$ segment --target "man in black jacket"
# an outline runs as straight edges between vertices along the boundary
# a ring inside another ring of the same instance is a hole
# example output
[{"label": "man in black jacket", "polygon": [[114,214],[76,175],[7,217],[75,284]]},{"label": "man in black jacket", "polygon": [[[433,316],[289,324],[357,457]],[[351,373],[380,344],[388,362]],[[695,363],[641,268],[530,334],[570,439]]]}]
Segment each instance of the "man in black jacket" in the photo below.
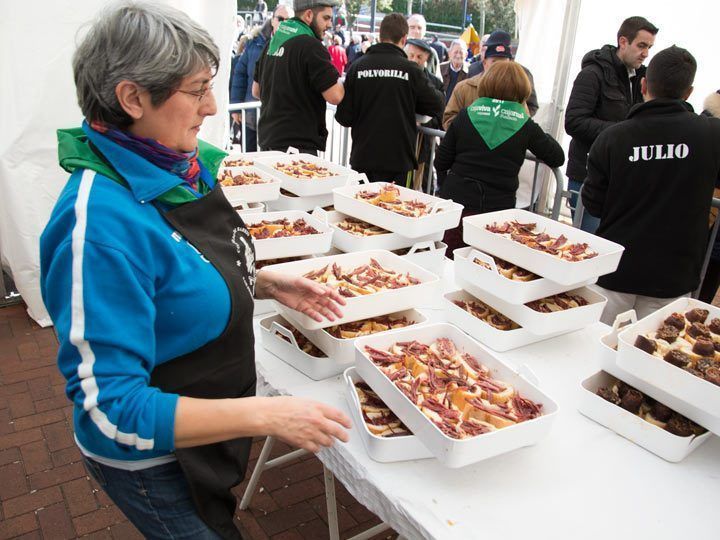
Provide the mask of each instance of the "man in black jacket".
[{"label": "man in black jacket", "polygon": [[407,175],[417,164],[415,158],[415,146],[417,134],[415,114],[440,117],[443,105],[442,94],[431,87],[421,69],[408,59],[402,48],[406,41],[408,32],[408,23],[401,14],[393,13],[384,17],[380,27],[380,43],[372,46],[363,57],[354,62],[347,74],[345,85],[345,97],[338,107],[335,119],[342,125],[351,127],[353,143],[350,159],[352,168],[367,175],[371,181],[387,181],[405,184]]},{"label": "man in black jacket", "polygon": [[603,131],[590,149],[587,167],[589,172],[582,188],[582,198],[586,211],[600,219],[597,235],[623,245],[625,249],[617,271],[598,279],[599,292],[609,298],[602,320],[610,325],[618,313],[634,308],[640,318],[681,296],[687,295],[698,287],[708,235],[708,219],[714,186],[720,181],[720,120],[694,114],[691,106],[685,101],[690,94],[696,69],[695,58],[686,50],[673,46],[658,53],[649,64],[646,78],[639,82],[646,101],[631,110],[627,119]]},{"label": "man in black jacket", "polygon": [[[630,17],[623,22],[617,34],[617,46],[607,45],[587,53],[582,60],[582,68],[574,82],[565,115],[565,130],[572,138],[569,148],[567,172],[570,191],[579,192],[586,175],[586,165],[589,148],[603,130],[625,119],[632,106],[643,101],[640,89],[640,80],[644,77],[646,68],[642,65],[654,43],[658,28],[642,17]],[[597,227],[597,220],[585,214],[582,224],[583,231],[594,232]],[[573,214],[577,199],[574,195],[570,202]]]}]

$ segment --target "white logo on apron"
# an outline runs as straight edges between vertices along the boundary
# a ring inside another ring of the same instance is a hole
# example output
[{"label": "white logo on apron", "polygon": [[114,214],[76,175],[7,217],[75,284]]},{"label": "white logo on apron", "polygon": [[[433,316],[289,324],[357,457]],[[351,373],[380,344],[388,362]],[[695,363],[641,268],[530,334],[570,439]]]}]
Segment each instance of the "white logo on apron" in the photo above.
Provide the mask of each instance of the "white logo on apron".
[{"label": "white logo on apron", "polygon": [[[231,242],[236,248],[237,253],[243,256],[246,263],[247,271],[247,275],[243,275],[243,280],[251,296],[254,296],[256,275],[255,270],[255,258],[253,250],[245,235],[247,234],[244,228],[240,227],[233,228]],[[238,259],[235,264],[242,269],[242,259]]]}]

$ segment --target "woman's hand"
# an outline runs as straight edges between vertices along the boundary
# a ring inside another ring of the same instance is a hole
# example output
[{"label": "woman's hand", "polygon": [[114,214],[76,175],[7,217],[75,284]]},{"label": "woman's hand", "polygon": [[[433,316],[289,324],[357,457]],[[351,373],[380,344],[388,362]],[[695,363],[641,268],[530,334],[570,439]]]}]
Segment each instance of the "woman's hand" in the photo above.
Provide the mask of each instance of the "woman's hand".
[{"label": "woman's hand", "polygon": [[269,270],[262,270],[257,274],[256,293],[257,298],[272,298],[289,307],[307,315],[320,323],[324,317],[334,322],[336,317],[343,317],[338,305],[346,305],[345,299],[334,289],[300,276],[289,276]]},{"label": "woman's hand", "polygon": [[337,439],[345,443],[350,439],[347,431],[342,428],[351,429],[351,423],[348,417],[339,410],[316,401],[295,397],[283,397],[265,398],[266,409],[262,414],[265,420],[267,434],[279,439],[291,445],[316,453],[323,447],[331,447]]}]

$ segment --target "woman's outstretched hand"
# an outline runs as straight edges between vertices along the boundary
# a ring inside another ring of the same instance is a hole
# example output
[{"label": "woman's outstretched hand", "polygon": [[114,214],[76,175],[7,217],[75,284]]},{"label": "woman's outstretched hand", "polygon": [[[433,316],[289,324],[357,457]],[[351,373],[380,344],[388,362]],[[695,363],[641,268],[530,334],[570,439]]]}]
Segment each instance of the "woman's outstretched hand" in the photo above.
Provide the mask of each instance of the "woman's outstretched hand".
[{"label": "woman's outstretched hand", "polygon": [[257,298],[271,298],[295,310],[305,314],[320,323],[324,318],[333,321],[343,316],[339,306],[346,304],[345,299],[334,289],[300,276],[290,276],[268,270],[262,270],[257,274],[256,294]]}]

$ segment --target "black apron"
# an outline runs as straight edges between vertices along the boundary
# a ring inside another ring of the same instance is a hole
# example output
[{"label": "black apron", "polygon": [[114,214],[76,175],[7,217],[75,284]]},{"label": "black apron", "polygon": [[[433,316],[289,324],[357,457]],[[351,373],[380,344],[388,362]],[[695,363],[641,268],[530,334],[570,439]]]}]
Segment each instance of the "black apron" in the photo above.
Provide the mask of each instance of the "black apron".
[{"label": "black apron", "polygon": [[[242,220],[226,199],[220,187],[216,185],[214,189],[204,197],[169,210],[160,210],[166,220],[218,270],[227,284],[231,297],[231,315],[227,326],[219,337],[196,350],[157,366],[151,374],[150,385],[167,392],[195,398],[216,399],[255,396],[256,376],[254,357],[254,339],[252,323],[255,279],[255,253],[251,237]],[[233,440],[190,448],[176,449],[175,454],[189,484],[196,508],[203,521],[225,539],[242,538],[233,522],[237,501],[230,490],[243,480],[248,462],[252,438],[240,438]]]}]

